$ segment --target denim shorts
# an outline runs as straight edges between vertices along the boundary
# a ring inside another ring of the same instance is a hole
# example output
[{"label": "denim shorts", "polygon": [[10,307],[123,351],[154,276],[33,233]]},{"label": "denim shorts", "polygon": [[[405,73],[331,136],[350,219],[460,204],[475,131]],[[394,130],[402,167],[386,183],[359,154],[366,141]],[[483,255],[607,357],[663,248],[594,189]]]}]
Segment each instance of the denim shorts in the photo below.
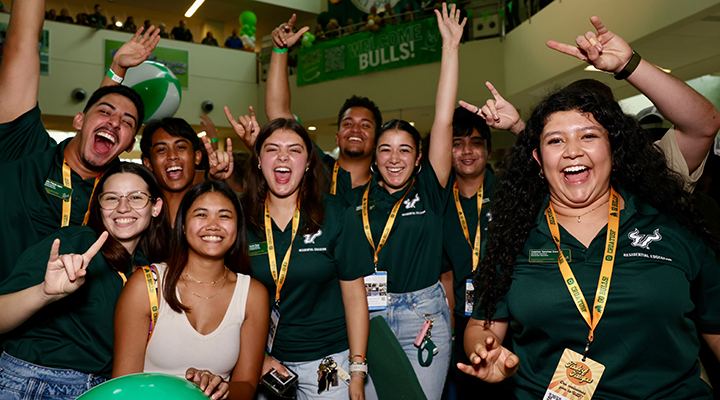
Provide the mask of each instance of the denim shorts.
[{"label": "denim shorts", "polygon": [[11,356],[5,352],[0,357],[0,399],[5,400],[67,400],[74,399],[93,387],[106,381],[105,377],[88,374],[73,370],[50,368],[33,364]]},{"label": "denim shorts", "polygon": [[[386,310],[370,311],[370,318],[381,316],[386,319],[389,327],[396,337],[399,343],[407,355],[428,400],[437,400],[441,398],[449,366],[451,355],[451,311],[448,307],[444,289],[442,285],[438,283],[417,291],[405,293],[388,293],[388,306]],[[437,347],[438,353],[427,368],[419,364],[418,357],[418,349],[413,343],[426,318],[430,318],[434,321],[431,333],[432,340]],[[366,399],[376,399],[377,397],[370,378],[365,386],[366,390]],[[368,368],[373,369],[371,363]]]}]

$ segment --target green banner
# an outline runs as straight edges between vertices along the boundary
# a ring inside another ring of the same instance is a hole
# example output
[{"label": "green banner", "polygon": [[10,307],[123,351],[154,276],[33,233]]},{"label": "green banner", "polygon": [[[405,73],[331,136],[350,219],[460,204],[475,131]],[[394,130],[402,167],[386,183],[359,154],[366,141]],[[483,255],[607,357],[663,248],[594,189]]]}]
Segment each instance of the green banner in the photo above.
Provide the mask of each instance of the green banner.
[{"label": "green banner", "polygon": [[[174,73],[180,83],[182,88],[188,88],[188,78],[189,52],[186,50],[181,50],[156,47],[147,60],[158,62],[164,65]],[[125,42],[105,39],[105,69],[109,68],[112,63],[112,59],[115,53]]]},{"label": "green banner", "polygon": [[441,61],[441,48],[442,42],[435,17],[422,20],[384,27],[378,32],[363,32],[316,44],[309,48],[301,47],[299,55],[297,85],[300,86],[362,74],[366,73]]}]

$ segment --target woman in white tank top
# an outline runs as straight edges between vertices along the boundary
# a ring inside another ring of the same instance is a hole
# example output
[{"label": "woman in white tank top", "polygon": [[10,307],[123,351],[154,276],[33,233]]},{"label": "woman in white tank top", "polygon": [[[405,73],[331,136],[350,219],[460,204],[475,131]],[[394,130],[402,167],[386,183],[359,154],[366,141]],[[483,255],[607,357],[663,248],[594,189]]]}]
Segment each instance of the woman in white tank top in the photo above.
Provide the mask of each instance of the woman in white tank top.
[{"label": "woman in white tank top", "polygon": [[132,275],[118,301],[115,317],[115,343],[113,377],[140,372],[163,372],[183,377],[194,382],[211,398],[252,399],[259,381],[269,320],[268,295],[264,286],[247,275],[250,269],[247,241],[242,210],[237,198],[228,185],[222,182],[203,182],[191,188],[183,199],[177,214],[169,260],[165,263],[154,264],[159,289],[157,321],[151,331],[151,304],[144,275],[140,273]]}]

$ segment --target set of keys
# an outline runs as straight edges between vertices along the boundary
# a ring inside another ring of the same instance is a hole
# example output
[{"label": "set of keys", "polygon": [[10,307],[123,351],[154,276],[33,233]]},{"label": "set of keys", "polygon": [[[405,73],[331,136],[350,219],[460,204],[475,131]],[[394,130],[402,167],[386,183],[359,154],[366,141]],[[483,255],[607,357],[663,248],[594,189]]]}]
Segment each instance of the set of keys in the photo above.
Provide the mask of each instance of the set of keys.
[{"label": "set of keys", "polygon": [[[430,314],[424,314],[425,320],[413,344],[418,348],[418,361],[420,365],[425,367],[431,364],[434,356],[438,354],[439,351],[431,338],[431,332],[434,320]],[[427,350],[427,357],[425,360],[422,354]]]},{"label": "set of keys", "polygon": [[318,395],[325,391],[329,391],[331,386],[338,386],[340,379],[348,385],[350,384],[350,375],[340,366],[336,363],[332,357],[326,357],[320,362],[318,370]]}]

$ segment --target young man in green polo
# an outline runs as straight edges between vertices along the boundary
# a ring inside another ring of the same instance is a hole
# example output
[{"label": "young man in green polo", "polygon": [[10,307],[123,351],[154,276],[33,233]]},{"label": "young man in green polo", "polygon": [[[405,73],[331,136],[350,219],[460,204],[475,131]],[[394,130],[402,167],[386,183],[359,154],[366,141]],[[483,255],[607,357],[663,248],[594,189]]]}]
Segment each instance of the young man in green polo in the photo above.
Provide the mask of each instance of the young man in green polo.
[{"label": "young man in green polo", "polygon": [[40,110],[37,104],[40,74],[39,70],[38,39],[42,30],[45,8],[45,0],[27,0],[14,4],[4,47],[3,61],[0,67],[0,154],[4,178],[4,196],[0,196],[0,228],[3,232],[0,244],[0,281],[8,276],[22,252],[40,239],[63,226],[82,224],[88,207],[88,203],[96,181],[121,152],[132,150],[134,137],[143,121],[144,115],[142,100],[131,88],[118,86],[127,69],[144,61],[154,48],[160,38],[152,28],[142,36],[139,30],[132,39],[118,50],[100,88],[91,97],[84,110],[73,118],[73,128],[77,130],[77,136],[57,144],[50,138],[40,119]]}]

